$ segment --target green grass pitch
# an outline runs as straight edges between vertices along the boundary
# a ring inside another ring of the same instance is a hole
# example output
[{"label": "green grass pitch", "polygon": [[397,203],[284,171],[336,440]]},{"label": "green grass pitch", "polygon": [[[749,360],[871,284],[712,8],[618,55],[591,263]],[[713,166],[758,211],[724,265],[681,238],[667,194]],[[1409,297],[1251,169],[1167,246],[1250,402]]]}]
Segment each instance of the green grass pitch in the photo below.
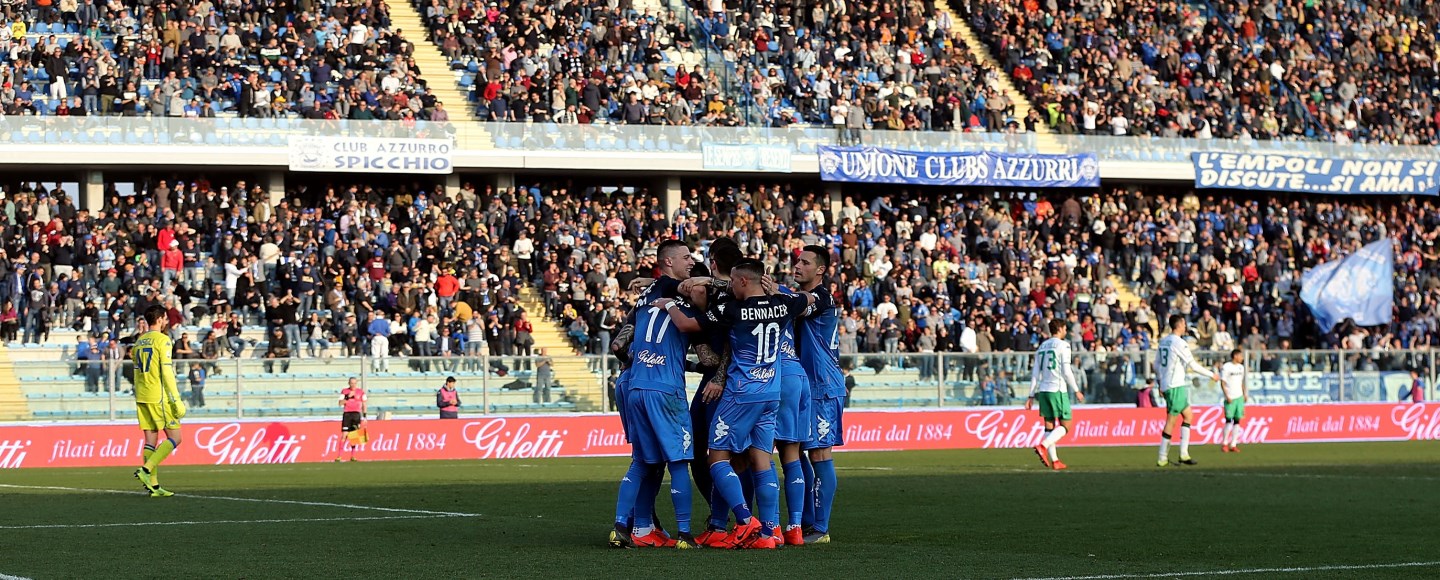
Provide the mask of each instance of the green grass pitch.
[{"label": "green grass pitch", "polygon": [[[841,483],[832,529],[835,543],[770,552],[701,550],[614,550],[604,546],[624,459],[404,462],[164,468],[161,483],[181,495],[164,500],[141,496],[129,469],[37,469],[0,473],[0,575],[34,578],[452,578],[475,577],[606,578],[744,578],[766,569],[771,576],[803,578],[937,578],[1168,577],[1181,573],[1221,573],[1254,578],[1440,578],[1440,448],[1433,442],[1410,443],[1252,445],[1238,455],[1223,455],[1214,447],[1193,450],[1201,466],[1156,468],[1154,448],[1061,448],[1069,472],[1047,472],[1029,449],[841,454],[837,459]],[[673,527],[672,511],[662,493],[661,520]],[[708,511],[696,501],[696,523]]]}]

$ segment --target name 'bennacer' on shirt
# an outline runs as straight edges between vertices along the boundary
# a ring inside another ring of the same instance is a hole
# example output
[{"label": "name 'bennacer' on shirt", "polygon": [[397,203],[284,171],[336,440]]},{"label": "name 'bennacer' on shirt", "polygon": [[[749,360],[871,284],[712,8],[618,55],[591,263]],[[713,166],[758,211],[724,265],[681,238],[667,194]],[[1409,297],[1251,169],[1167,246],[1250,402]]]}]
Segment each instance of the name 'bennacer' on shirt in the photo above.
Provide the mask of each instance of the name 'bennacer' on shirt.
[{"label": "name 'bennacer' on shirt", "polygon": [[710,322],[729,327],[731,354],[725,397],[732,397],[739,402],[755,402],[776,401],[780,399],[780,383],[777,379],[785,330],[809,307],[809,297],[804,294],[794,295],[770,295],[717,303],[707,311],[706,318]]}]

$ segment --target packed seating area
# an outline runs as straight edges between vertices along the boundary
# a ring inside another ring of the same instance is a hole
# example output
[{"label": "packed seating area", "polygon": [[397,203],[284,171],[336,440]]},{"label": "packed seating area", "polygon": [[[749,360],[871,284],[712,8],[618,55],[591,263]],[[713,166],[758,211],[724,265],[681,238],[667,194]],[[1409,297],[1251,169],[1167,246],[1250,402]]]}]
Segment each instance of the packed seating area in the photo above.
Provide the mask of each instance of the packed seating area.
[{"label": "packed seating area", "polygon": [[376,0],[352,2],[203,2],[191,5],[82,1],[28,5],[6,3],[0,34],[0,102],[6,115],[210,117],[215,116],[413,120],[430,119],[436,101],[414,65],[412,40],[391,27],[386,3]]},{"label": "packed seating area", "polygon": [[[677,211],[666,215],[658,194],[641,186],[616,189],[537,179],[504,191],[467,182],[453,199],[433,184],[390,185],[353,182],[297,189],[273,208],[252,180],[189,180],[148,182],[135,197],[112,196],[99,213],[75,209],[72,192],[34,184],[7,193],[0,293],[0,337],[14,349],[38,348],[82,365],[123,359],[121,343],[134,333],[134,314],[155,303],[169,307],[184,358],[259,386],[294,392],[280,408],[303,410],[316,399],[304,380],[346,377],[369,355],[373,379],[401,381],[436,368],[416,357],[490,354],[490,369],[435,365],[503,392],[531,389],[535,370],[529,359],[540,325],[553,325],[570,340],[571,353],[553,345],[549,356],[605,352],[630,306],[629,281],[652,273],[657,243],[674,237],[689,241],[700,255],[716,236],[732,236],[784,283],[793,256],[806,244],[827,245],[836,263],[831,286],[845,308],[839,347],[864,384],[880,390],[909,383],[909,390],[875,400],[899,406],[977,400],[984,381],[1023,375],[1021,364],[955,362],[940,367],[915,353],[999,353],[1032,351],[1051,317],[1069,319],[1076,349],[1095,354],[1087,372],[1115,373],[1102,354],[1146,352],[1157,338],[1157,323],[1176,311],[1190,316],[1201,350],[1335,348],[1366,350],[1353,368],[1394,367],[1383,351],[1434,345],[1440,333],[1440,206],[1429,200],[1307,200],[1206,194],[1144,186],[1079,194],[947,193],[858,187],[847,189],[836,212],[814,181],[766,182],[734,179],[687,181]],[[1297,296],[1301,272],[1385,236],[1397,241],[1396,318],[1391,326],[1318,332]],[[561,397],[529,400],[529,391],[496,397],[496,404],[551,406],[570,404]],[[607,380],[596,364],[581,368],[564,387]],[[47,372],[30,368],[25,380],[83,380]],[[96,387],[87,412],[105,412],[104,394]]]},{"label": "packed seating area", "polygon": [[[713,237],[731,235],[783,280],[799,247],[813,242],[832,247],[836,258],[835,291],[844,297],[849,318],[841,344],[845,353],[1029,349],[1037,340],[1032,331],[1052,316],[1071,317],[1088,347],[1138,348],[1153,322],[1179,311],[1198,321],[1206,311],[1238,342],[1254,338],[1275,347],[1287,340],[1294,347],[1335,346],[1336,339],[1300,331],[1310,320],[1295,299],[1300,272],[1384,235],[1397,240],[1397,320],[1377,335],[1405,346],[1429,344],[1436,332],[1440,209],[1430,200],[1326,200],[1317,203],[1131,188],[1078,195],[999,193],[980,196],[858,188],[847,191],[837,213],[813,184],[732,180],[688,182],[678,210],[665,216],[658,194],[641,187],[617,189],[538,181],[501,192],[467,183],[455,199],[430,183],[393,187],[356,183],[300,192],[270,208],[260,187],[244,182],[196,181],[153,181],[136,197],[112,196],[99,214],[75,209],[72,192],[28,185],[5,198],[12,211],[1,264],[9,281],[0,290],[0,332],[7,341],[42,343],[49,328],[73,327],[111,338],[126,335],[135,312],[154,302],[170,306],[178,323],[210,326],[222,335],[244,325],[272,325],[295,356],[311,338],[323,338],[345,355],[366,352],[366,336],[387,333],[390,352],[427,355],[442,329],[501,353],[513,334],[486,335],[488,326],[515,327],[520,292],[532,285],[550,311],[527,316],[558,321],[586,349],[600,353],[599,336],[616,328],[630,279],[650,273],[657,242],[678,236],[702,251]],[[463,302],[476,317],[457,325],[456,307]],[[1122,306],[1120,291],[1136,293],[1142,303]],[[224,343],[226,350],[240,355],[247,345]]]},{"label": "packed seating area", "polygon": [[1326,140],[1340,143],[1435,144],[1437,122],[1434,90],[1440,87],[1435,58],[1436,11],[1433,4],[1407,1],[1351,2],[1238,2],[1226,0],[1183,2],[1057,0],[1017,2],[978,0],[962,3],[968,19],[1011,75],[1046,113],[1048,123],[1062,133],[1180,137]]},{"label": "packed seating area", "polygon": [[[415,5],[424,17],[430,38],[456,69],[464,69],[458,84],[469,90],[479,120],[553,122],[565,124],[603,122],[634,124],[688,124],[706,115],[706,103],[721,90],[717,80],[700,69],[692,34],[681,17],[658,2],[615,5],[560,2],[500,3],[472,0],[456,3],[416,0]],[[720,111],[713,119],[717,125],[727,113]]]},{"label": "packed seating area", "polygon": [[851,129],[1000,131],[1010,122],[1031,124],[1035,119],[1016,119],[1014,105],[995,83],[994,72],[980,65],[952,33],[951,13],[944,3],[931,0],[829,2],[801,5],[747,0],[725,4],[725,11],[694,1],[701,44],[722,52],[729,74],[741,84],[734,92],[761,109],[767,125],[784,126],[794,123],[843,126]]},{"label": "packed seating area", "polygon": [[[1181,137],[1326,140],[1342,143],[1435,144],[1440,115],[1435,103],[1440,77],[1436,56],[1436,6],[1416,1],[1241,3],[1229,0],[1158,3],[1138,0],[956,1],[839,1],[800,6],[748,0],[722,4],[512,2],[413,0],[428,30],[403,32],[392,26],[385,2],[204,2],[191,6],[75,1],[30,6],[5,4],[0,41],[0,107],[6,115],[228,116],[414,120],[447,119],[415,65],[413,42],[432,42],[450,62],[478,120],[578,123],[749,125],[969,131],[1034,130],[1044,125],[1060,133]],[[971,26],[1003,67],[997,71],[980,64],[956,32],[962,23]],[[1007,75],[1037,108],[1023,118],[999,77]],[[450,83],[449,71],[431,71],[432,81]]]}]

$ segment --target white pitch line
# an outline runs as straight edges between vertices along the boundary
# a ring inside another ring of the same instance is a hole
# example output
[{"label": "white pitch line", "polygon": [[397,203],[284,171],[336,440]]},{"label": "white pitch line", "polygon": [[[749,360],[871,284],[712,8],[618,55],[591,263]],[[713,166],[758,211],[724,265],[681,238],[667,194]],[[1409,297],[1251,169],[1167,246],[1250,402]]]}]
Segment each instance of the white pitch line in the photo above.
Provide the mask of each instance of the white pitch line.
[{"label": "white pitch line", "polygon": [[271,503],[325,507],[330,507],[388,512],[407,513],[433,516],[456,517],[479,517],[479,514],[398,508],[392,508],[338,503],[272,499],[232,497],[224,496],[184,494],[176,494],[176,497],[183,497],[248,502]]},{"label": "white pitch line", "polygon": [[[175,497],[195,498],[234,501],[329,507],[387,512],[416,514],[432,516],[459,517],[480,517],[480,514],[399,508],[393,508],[352,504],[290,500],[187,494],[176,494]],[[124,490],[81,488],[54,486],[36,486],[5,484],[0,484],[0,488],[47,490],[78,492],[140,495],[144,492],[133,492]]]},{"label": "white pitch line", "polygon": [[22,577],[4,574],[5,573],[0,573],[0,580],[31,580],[28,578]]},{"label": "white pitch line", "polygon": [[1081,576],[1045,577],[1022,578],[1014,580],[1110,580],[1207,576],[1223,576],[1257,574],[1294,573],[1407,568],[1431,567],[1440,566],[1440,561],[1431,561],[1427,562],[1411,562],[1384,564],[1314,566],[1310,567],[1260,568],[1204,571],[1138,574],[1116,574]]},{"label": "white pitch line", "polygon": [[[270,519],[240,520],[134,522],[120,523],[78,524],[52,524],[5,526],[0,526],[0,529],[22,530],[27,529],[55,529],[164,526],[230,524],[260,524],[310,522],[367,521],[421,519],[432,519],[458,516],[418,515],[354,517]],[[0,576],[0,580],[7,580],[14,577]]]}]

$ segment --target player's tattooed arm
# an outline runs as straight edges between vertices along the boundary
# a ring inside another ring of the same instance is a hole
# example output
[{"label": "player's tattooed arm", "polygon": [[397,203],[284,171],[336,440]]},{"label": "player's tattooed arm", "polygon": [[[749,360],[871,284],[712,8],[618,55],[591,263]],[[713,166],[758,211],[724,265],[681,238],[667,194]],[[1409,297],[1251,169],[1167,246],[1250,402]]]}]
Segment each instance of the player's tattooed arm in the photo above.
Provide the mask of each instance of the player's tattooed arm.
[{"label": "player's tattooed arm", "polygon": [[643,277],[637,277],[631,281],[627,288],[631,292],[640,292],[655,282],[655,278]]},{"label": "player's tattooed arm", "polygon": [[617,356],[621,356],[628,351],[629,344],[633,338],[634,328],[633,324],[626,324],[620,330],[612,342],[611,347],[611,353]]},{"label": "player's tattooed arm", "polygon": [[721,356],[712,349],[709,344],[703,343],[699,343],[694,346],[694,350],[697,356],[698,364],[704,367],[713,368],[719,368],[722,361]]},{"label": "player's tattooed arm", "polygon": [[720,370],[704,387],[702,394],[702,400],[707,403],[713,402],[719,399],[723,391],[726,374],[723,370],[728,367],[731,356],[731,352],[727,346],[720,356],[720,363],[717,365]]}]

